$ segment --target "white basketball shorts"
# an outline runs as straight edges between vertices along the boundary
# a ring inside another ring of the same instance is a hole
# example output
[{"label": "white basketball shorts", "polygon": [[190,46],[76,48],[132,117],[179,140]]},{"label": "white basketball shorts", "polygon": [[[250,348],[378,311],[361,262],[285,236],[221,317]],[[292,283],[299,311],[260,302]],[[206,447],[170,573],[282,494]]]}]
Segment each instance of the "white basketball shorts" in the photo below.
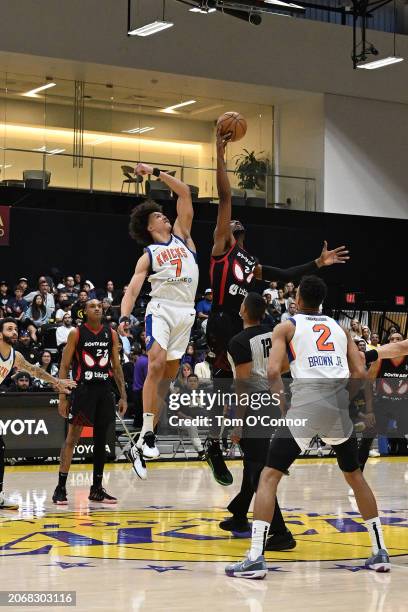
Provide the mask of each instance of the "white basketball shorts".
[{"label": "white basketball shorts", "polygon": [[179,359],[184,355],[190,338],[190,332],[195,320],[196,312],[192,306],[173,301],[154,298],[149,303],[146,310],[145,322],[146,340],[146,350],[149,351],[155,340],[167,353],[167,361]]}]

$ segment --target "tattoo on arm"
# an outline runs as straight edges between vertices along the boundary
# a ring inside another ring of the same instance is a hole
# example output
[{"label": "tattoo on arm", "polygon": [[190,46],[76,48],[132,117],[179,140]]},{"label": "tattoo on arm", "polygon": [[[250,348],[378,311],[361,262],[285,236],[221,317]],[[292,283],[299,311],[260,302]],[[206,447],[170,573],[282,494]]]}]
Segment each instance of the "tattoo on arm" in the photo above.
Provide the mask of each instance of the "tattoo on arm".
[{"label": "tattoo on arm", "polygon": [[28,362],[21,356],[18,363],[18,368],[27,372],[32,376],[40,379],[54,386],[58,383],[57,379],[52,376],[39,366],[33,365]]}]

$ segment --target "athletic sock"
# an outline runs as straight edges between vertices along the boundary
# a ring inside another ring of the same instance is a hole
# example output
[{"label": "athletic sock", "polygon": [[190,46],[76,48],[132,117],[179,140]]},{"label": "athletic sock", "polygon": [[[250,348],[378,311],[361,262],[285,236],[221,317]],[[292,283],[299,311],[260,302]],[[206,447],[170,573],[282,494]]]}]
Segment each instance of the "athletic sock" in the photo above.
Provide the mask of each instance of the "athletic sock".
[{"label": "athletic sock", "polygon": [[66,487],[66,484],[68,473],[59,472],[59,475],[58,486],[65,487]]},{"label": "athletic sock", "polygon": [[376,517],[365,521],[365,525],[367,529],[370,536],[373,553],[377,554],[380,548],[386,550],[384,542],[381,522],[379,517]]},{"label": "athletic sock", "polygon": [[259,556],[263,554],[264,549],[267,536],[270,524],[267,522],[259,520],[254,520],[252,526],[252,535],[251,546],[248,557],[251,561],[255,561]]},{"label": "athletic sock", "polygon": [[140,449],[143,443],[143,438],[146,433],[150,431],[152,432],[154,427],[154,413],[145,412],[143,415],[143,425],[139,437],[137,444],[137,445]]}]

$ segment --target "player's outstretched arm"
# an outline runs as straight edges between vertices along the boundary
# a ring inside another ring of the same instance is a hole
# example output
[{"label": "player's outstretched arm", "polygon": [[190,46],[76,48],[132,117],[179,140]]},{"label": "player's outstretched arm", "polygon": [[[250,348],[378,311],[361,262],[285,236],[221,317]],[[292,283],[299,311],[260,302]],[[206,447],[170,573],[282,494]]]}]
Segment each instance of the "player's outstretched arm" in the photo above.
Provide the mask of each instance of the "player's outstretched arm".
[{"label": "player's outstretched arm", "polygon": [[319,268],[329,266],[335,264],[346,264],[349,259],[348,251],[345,246],[338,247],[332,250],[328,250],[327,241],[324,241],[322,251],[318,258],[310,262],[285,269],[264,265],[260,266],[261,270],[261,278],[264,280],[287,281],[300,279],[304,275],[316,273]]},{"label": "player's outstretched arm", "polygon": [[[388,344],[380,346],[375,349],[378,355],[378,359],[391,359],[400,357],[408,355],[408,340],[401,340],[403,341]],[[367,352],[372,352],[371,350]]]},{"label": "player's outstretched arm", "polygon": [[290,321],[286,321],[277,325],[274,329],[272,335],[272,347],[269,354],[269,359],[267,372],[270,388],[273,395],[275,394],[280,397],[280,409],[283,416],[286,413],[284,388],[281,376],[281,372],[287,370],[287,348],[294,335],[295,329],[293,325]]},{"label": "player's outstretched arm", "polygon": [[136,265],[135,271],[124,295],[121,304],[121,317],[129,317],[134,307],[137,298],[139,294],[149,270],[150,264],[149,254],[146,251],[139,259]]},{"label": "player's outstretched arm", "polygon": [[69,393],[71,388],[75,388],[76,383],[69,379],[56,378],[50,375],[50,374],[40,367],[27,362],[20,352],[16,352],[15,357],[15,367],[19,370],[27,372],[32,376],[40,379],[56,388],[61,393]]},{"label": "player's outstretched arm", "polygon": [[127,410],[127,397],[124,376],[122,367],[120,362],[119,351],[119,340],[117,332],[113,330],[112,334],[113,340],[113,348],[111,361],[112,363],[112,369],[114,377],[116,383],[120,394],[120,398],[118,407],[120,415],[123,417]]},{"label": "player's outstretched arm", "polygon": [[[191,194],[189,186],[184,183],[179,179],[157,169],[156,176],[168,186],[173,193],[177,194],[177,218],[175,222],[173,230],[175,234],[182,238],[186,242],[188,247],[195,250],[191,237],[191,230],[194,213],[192,203]],[[135,174],[142,175],[153,174],[155,169],[151,166],[141,163],[136,166]]]},{"label": "player's outstretched arm", "polygon": [[217,155],[217,187],[219,198],[219,202],[217,216],[217,222],[214,234],[214,243],[212,251],[213,256],[223,255],[230,247],[233,243],[234,239],[230,227],[232,209],[231,198],[231,190],[226,167],[225,158],[225,150],[227,141],[218,130],[216,143]]}]

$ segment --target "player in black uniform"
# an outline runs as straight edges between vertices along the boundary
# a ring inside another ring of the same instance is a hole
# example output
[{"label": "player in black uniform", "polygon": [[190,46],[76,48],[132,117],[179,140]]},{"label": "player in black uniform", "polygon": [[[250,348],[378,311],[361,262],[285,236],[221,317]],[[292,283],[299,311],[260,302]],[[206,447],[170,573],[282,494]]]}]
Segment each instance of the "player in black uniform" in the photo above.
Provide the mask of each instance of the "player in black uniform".
[{"label": "player in black uniform", "polygon": [[93,484],[90,491],[89,501],[105,503],[117,503],[116,499],[107,493],[102,486],[103,473],[106,456],[106,436],[109,425],[115,418],[115,403],[111,381],[113,376],[119,390],[120,398],[118,407],[121,415],[125,414],[127,407],[125,384],[119,356],[119,341],[117,332],[102,324],[103,310],[101,300],[93,299],[86,302],[85,311],[86,322],[71,332],[63,352],[59,375],[67,377],[72,363],[73,376],[77,384],[70,407],[66,395],[60,395],[59,404],[59,413],[69,421],[68,433],[61,453],[59,479],[53,497],[53,502],[57,504],[67,504],[66,483],[74,448],[80,437],[83,426],[93,426],[94,431],[93,474]]},{"label": "player in black uniform", "polygon": [[[220,384],[221,388],[225,386],[225,379],[231,378],[231,372],[227,357],[227,349],[229,340],[242,330],[242,321],[239,315],[241,303],[249,291],[261,292],[268,287],[270,281],[290,281],[300,279],[303,275],[314,274],[319,268],[337,263],[345,263],[349,259],[348,252],[344,246],[329,251],[325,240],[320,257],[308,263],[284,269],[259,264],[258,259],[244,249],[245,229],[240,221],[231,219],[231,189],[226,169],[225,152],[228,136],[222,136],[218,131],[217,138],[217,186],[219,198],[219,204],[210,265],[210,276],[213,295],[212,309],[207,323],[207,342],[216,356],[214,367],[214,377],[224,381]],[[232,484],[232,476],[226,466],[221,453],[217,431],[210,431],[210,437],[206,447],[207,460],[219,484]]]},{"label": "player in black uniform", "polygon": [[[381,358],[371,365],[369,369],[369,377],[376,380],[376,394],[374,406],[377,432],[382,435],[389,435],[388,425],[391,420],[396,421],[397,427],[393,437],[392,444],[395,448],[396,452],[398,448],[404,454],[406,450],[406,443],[405,436],[408,432],[408,355],[392,358]],[[404,337],[398,332],[391,335],[389,339],[390,344],[402,343]]]},{"label": "player in black uniform", "polygon": [[[247,295],[241,305],[240,312],[243,322],[244,329],[229,341],[228,354],[232,361],[237,394],[250,394],[269,393],[269,386],[267,378],[267,370],[269,354],[272,344],[271,340],[272,328],[261,323],[265,313],[266,304],[261,295],[253,292]],[[243,475],[240,493],[229,503],[228,510],[232,513],[232,517],[221,522],[219,526],[225,530],[242,532],[251,530],[246,516],[262,470],[266,463],[270,440],[273,430],[259,424],[257,431],[252,427],[235,428],[231,436],[233,442],[239,443],[244,455],[243,460]],[[292,535],[285,525],[278,503],[277,502],[266,543],[265,550],[287,550],[295,547],[296,543]],[[259,409],[257,404],[256,416],[281,417],[278,406],[266,406]],[[242,419],[252,411],[246,407],[247,401],[244,406],[239,407],[235,416]]]}]

